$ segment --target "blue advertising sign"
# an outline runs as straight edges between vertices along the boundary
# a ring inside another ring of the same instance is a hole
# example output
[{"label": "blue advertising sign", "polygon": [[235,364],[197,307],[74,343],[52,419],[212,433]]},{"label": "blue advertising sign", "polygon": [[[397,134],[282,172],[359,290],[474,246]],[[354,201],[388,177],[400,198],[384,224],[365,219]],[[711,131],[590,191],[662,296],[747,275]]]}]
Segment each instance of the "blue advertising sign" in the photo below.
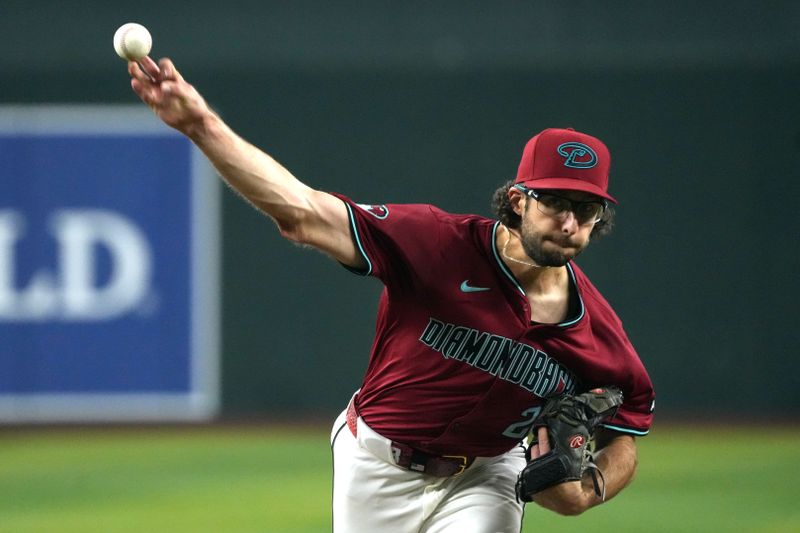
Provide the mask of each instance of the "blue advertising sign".
[{"label": "blue advertising sign", "polygon": [[202,155],[186,138],[162,124],[145,106],[37,106],[29,107],[0,107],[0,421],[32,422],[51,421],[200,420],[214,416],[218,406],[219,207],[218,182]]}]

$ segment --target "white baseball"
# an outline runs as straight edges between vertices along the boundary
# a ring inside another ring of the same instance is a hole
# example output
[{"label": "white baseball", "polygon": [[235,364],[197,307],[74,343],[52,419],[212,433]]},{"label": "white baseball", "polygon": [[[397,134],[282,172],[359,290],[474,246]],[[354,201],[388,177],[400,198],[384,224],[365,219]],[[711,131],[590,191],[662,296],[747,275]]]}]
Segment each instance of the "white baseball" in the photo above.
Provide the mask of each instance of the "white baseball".
[{"label": "white baseball", "polygon": [[147,55],[150,51],[152,46],[152,37],[148,30],[143,26],[137,23],[125,23],[115,32],[113,41],[116,53],[123,59],[131,61],[135,61],[140,59]]}]

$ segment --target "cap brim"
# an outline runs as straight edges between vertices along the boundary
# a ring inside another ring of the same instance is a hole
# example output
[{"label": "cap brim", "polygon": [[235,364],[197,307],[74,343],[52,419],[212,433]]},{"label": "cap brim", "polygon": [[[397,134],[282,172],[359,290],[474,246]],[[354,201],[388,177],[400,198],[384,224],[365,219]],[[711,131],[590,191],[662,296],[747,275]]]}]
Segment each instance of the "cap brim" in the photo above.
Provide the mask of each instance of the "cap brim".
[{"label": "cap brim", "polygon": [[586,192],[603,198],[617,204],[617,200],[599,187],[591,183],[582,180],[571,178],[542,178],[544,179],[529,180],[521,183],[524,187],[537,190],[553,190],[557,189],[564,190],[572,190]]}]

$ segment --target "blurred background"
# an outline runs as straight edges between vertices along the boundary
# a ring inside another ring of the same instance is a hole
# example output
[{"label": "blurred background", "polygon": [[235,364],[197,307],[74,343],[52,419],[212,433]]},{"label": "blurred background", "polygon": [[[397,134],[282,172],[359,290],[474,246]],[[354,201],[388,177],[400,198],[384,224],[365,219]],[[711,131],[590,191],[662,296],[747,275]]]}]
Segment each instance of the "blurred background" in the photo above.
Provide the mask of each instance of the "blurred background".
[{"label": "blurred background", "polygon": [[[153,57],[168,56],[237,132],[272,155],[312,187],[343,193],[361,203],[433,203],[448,211],[490,215],[490,193],[515,175],[523,145],[546,127],[573,127],[602,138],[612,151],[611,193],[620,200],[614,233],[592,245],[577,261],[618,312],[657,389],[656,419],[651,436],[641,440],[639,478],[625,496],[573,522],[538,510],[526,514],[526,530],[639,531],[798,531],[800,521],[793,490],[800,397],[796,301],[800,293],[800,223],[794,207],[800,197],[800,37],[800,3],[790,1],[548,2],[443,0],[435,2],[212,1],[115,3],[2,0],[0,9],[0,412],[0,531],[310,531],[328,531],[330,517],[328,427],[356,389],[367,366],[380,283],[354,276],[318,253],[283,242],[272,223],[219,183],[185,140],[161,126],[130,89],[126,67],[111,47],[114,30],[127,21],[143,23],[154,36]],[[93,302],[117,281],[115,270],[134,250],[151,261],[131,271],[152,282],[107,315],[66,297],[69,282]],[[178,426],[115,423],[152,420],[226,422]],[[87,260],[67,277],[64,252]],[[124,228],[126,247],[110,230]]]},{"label": "blurred background", "polygon": [[[800,401],[796,301],[800,284],[799,222],[794,206],[800,196],[800,100],[796,96],[800,72],[800,6],[795,2],[588,2],[320,2],[140,2],[123,7],[108,2],[4,1],[0,7],[0,104],[136,104],[123,61],[116,57],[110,40],[121,23],[139,21],[152,31],[154,57],[168,56],[237,132],[278,159],[302,180],[319,189],[342,192],[362,203],[430,202],[450,211],[490,215],[489,198],[495,187],[513,176],[527,138],[547,127],[573,127],[602,138],[612,151],[611,192],[620,200],[616,230],[577,260],[616,309],[656,384],[657,418],[730,419],[796,416]],[[268,220],[225,189],[221,196],[220,417],[331,418],[344,406],[366,368],[380,283],[351,275],[327,259],[285,243]]]}]

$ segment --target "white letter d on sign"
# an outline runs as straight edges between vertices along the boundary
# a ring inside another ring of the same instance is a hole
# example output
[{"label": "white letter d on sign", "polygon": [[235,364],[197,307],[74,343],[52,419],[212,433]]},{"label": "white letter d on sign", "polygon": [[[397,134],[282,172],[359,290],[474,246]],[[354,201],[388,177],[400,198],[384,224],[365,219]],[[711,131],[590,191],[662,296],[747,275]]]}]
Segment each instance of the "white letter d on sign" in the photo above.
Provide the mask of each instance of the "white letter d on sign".
[{"label": "white letter d on sign", "polygon": [[[152,274],[152,256],[149,244],[144,235],[134,223],[119,214],[107,209],[57,210],[49,219],[50,230],[58,244],[58,272],[54,273],[43,269],[33,274],[26,288],[18,290],[15,285],[14,243],[20,239],[24,226],[22,216],[11,211],[0,211],[0,320],[21,321],[42,321],[46,320],[87,321],[109,320],[125,314],[143,303],[149,292]],[[111,261],[110,276],[104,286],[98,286],[94,250],[95,246],[102,246],[108,251]]]}]

